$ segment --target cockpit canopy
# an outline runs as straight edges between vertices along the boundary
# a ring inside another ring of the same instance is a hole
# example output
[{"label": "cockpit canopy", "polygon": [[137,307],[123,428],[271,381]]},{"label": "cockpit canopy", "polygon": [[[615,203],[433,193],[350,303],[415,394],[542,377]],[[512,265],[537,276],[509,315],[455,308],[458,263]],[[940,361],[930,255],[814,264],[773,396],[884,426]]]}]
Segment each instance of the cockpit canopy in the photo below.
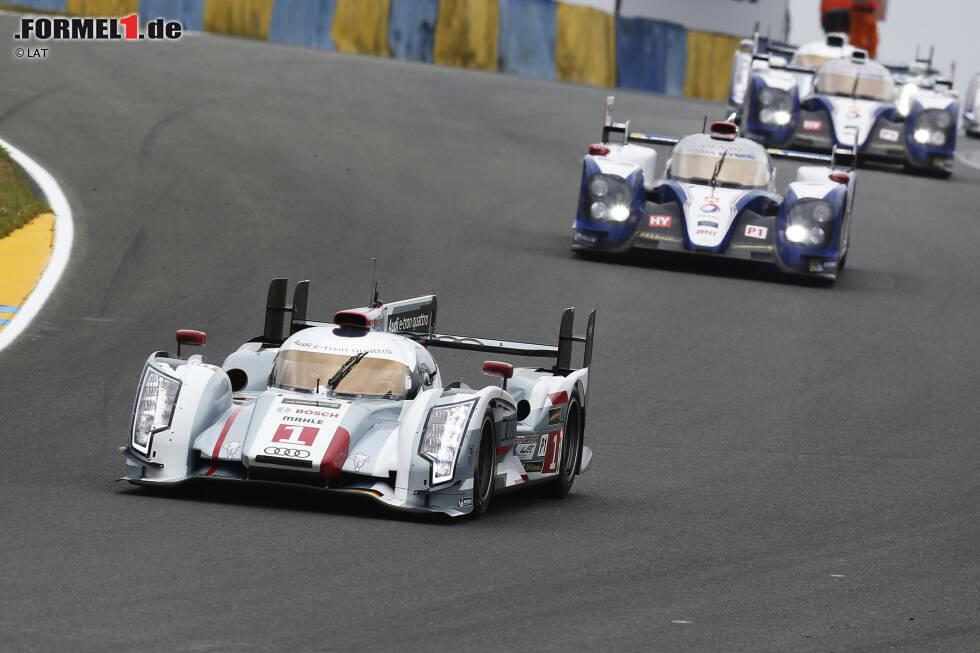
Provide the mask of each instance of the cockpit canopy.
[{"label": "cockpit canopy", "polygon": [[[719,187],[730,188],[766,188],[770,180],[770,165],[768,157],[763,148],[757,144],[743,139],[738,139],[733,142],[718,141],[705,134],[695,134],[683,138],[675,147],[668,165],[667,178],[679,181],[707,185],[718,172],[715,181]],[[719,167],[719,162],[725,151],[724,160]]]},{"label": "cockpit canopy", "polygon": [[891,75],[885,67],[873,61],[857,63],[844,59],[838,59],[823,64],[817,72],[814,87],[815,93],[887,102],[893,101],[895,96],[895,88]]},{"label": "cockpit canopy", "polygon": [[362,351],[365,355],[333,386],[332,391],[337,394],[382,397],[396,399],[406,398],[414,391],[419,380],[414,372],[418,360],[415,350],[416,344],[404,338],[386,333],[367,332],[351,335],[338,334],[339,329],[328,327],[316,327],[296,332],[285,341],[276,357],[268,385],[282,389],[306,392],[325,391],[330,381],[346,363]]},{"label": "cockpit canopy", "polygon": [[[299,391],[314,392],[319,384],[323,388],[351,356],[344,355],[293,350],[280,351],[275,360],[270,380],[270,386]],[[397,361],[366,356],[332,388],[336,393],[404,398],[411,387],[411,378],[408,367]]]}]

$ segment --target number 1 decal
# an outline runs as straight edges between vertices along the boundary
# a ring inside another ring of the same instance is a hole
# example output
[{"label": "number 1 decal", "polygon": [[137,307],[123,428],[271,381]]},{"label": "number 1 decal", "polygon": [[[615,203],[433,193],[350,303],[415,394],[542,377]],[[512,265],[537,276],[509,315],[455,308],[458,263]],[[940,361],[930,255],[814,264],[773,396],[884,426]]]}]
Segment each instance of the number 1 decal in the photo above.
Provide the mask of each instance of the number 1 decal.
[{"label": "number 1 decal", "polygon": [[557,471],[557,466],[560,450],[560,445],[563,438],[563,431],[560,430],[549,434],[546,456],[542,472],[547,473],[553,473]]}]

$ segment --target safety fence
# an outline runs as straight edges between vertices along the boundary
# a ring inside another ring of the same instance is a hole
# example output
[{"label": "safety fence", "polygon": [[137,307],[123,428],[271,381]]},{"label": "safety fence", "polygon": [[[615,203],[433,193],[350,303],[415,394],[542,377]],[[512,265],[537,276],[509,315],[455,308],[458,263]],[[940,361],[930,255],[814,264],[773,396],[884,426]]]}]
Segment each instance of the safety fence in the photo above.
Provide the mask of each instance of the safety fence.
[{"label": "safety fence", "polygon": [[727,98],[732,59],[739,42],[737,37],[689,29],[677,24],[645,18],[618,17],[592,7],[549,0],[17,0],[16,4],[80,15],[112,16],[139,13],[142,22],[159,17],[182,22],[184,28],[260,39],[279,43],[528,76],[598,86],[619,87],[722,101]]}]

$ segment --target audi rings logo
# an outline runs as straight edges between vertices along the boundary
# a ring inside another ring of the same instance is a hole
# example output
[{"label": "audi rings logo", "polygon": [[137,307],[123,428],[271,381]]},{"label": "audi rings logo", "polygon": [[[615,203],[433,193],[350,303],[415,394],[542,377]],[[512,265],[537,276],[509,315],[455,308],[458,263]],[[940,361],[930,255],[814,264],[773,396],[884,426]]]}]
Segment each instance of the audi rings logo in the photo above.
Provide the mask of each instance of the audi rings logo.
[{"label": "audi rings logo", "polygon": [[264,450],[265,454],[302,459],[309,458],[310,452],[306,450],[295,449],[283,447],[268,446]]}]

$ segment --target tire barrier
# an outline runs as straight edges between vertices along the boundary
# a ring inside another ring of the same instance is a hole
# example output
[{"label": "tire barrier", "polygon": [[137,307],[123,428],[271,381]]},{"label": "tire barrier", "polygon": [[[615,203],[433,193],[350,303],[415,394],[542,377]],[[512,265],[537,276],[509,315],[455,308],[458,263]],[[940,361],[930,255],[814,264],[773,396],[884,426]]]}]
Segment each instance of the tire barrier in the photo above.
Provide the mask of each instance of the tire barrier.
[{"label": "tire barrier", "polygon": [[727,98],[732,58],[741,37],[690,29],[675,23],[647,18],[618,17],[600,8],[551,0],[19,0],[15,5],[79,15],[118,16],[138,12],[143,22],[159,17],[180,21],[186,30],[202,30],[307,47],[505,73],[591,85],[624,88],[722,101]]}]

